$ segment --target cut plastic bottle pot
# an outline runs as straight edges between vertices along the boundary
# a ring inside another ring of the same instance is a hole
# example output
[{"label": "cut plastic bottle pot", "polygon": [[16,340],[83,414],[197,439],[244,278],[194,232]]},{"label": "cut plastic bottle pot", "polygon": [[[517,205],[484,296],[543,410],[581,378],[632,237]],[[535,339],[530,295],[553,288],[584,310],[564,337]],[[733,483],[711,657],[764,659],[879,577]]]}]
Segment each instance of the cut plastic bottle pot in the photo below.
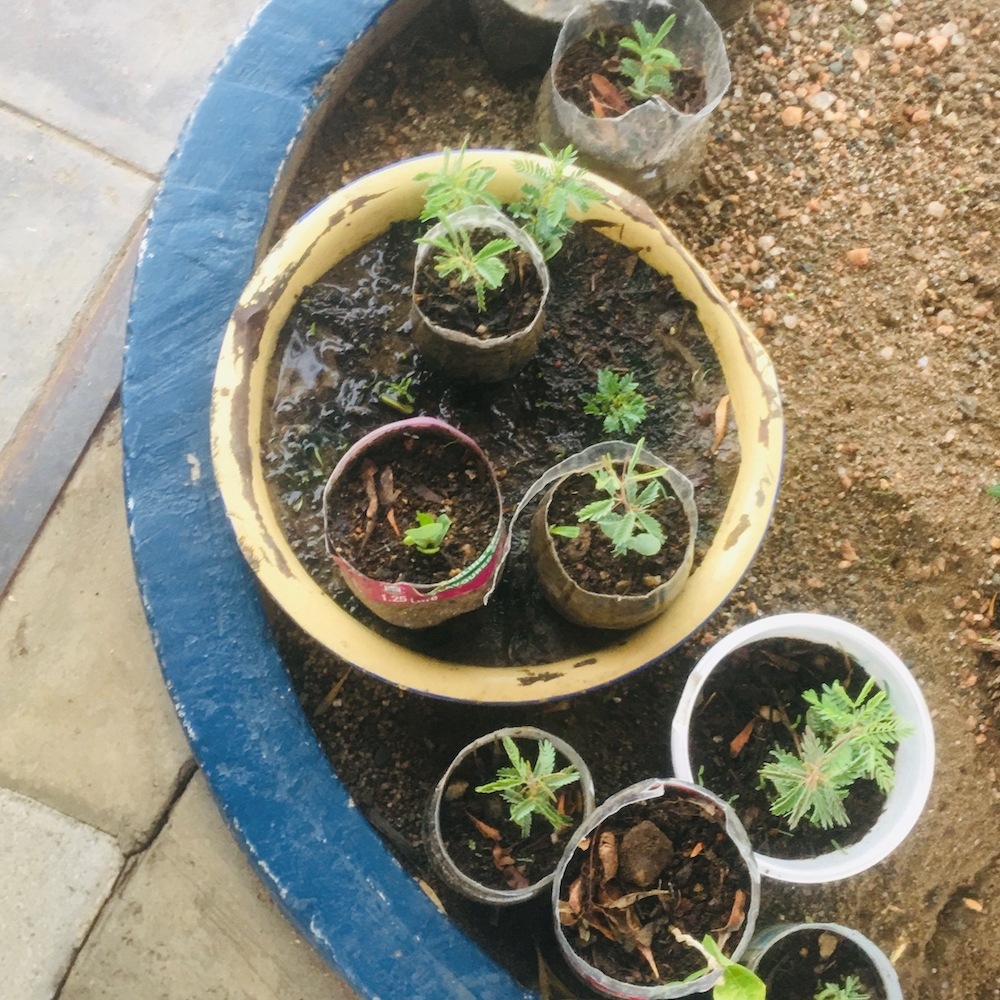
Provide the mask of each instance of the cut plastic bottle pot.
[{"label": "cut plastic bottle pot", "polygon": [[858,874],[883,860],[904,840],[919,818],[931,788],[934,765],[934,737],[931,718],[920,688],[903,662],[884,643],[854,624],[826,615],[795,613],[765,618],[738,629],[714,644],[690,674],[671,727],[671,754],[676,775],[690,782],[699,764],[690,757],[690,722],[700,703],[701,691],[708,677],[734,650],[764,639],[786,637],[832,646],[857,661],[885,692],[897,716],[912,723],[916,732],[900,741],[894,757],[895,782],[877,822],[863,838],[851,846],[809,859],[779,859],[756,853],[761,874],[780,881],[807,884],[836,881]]}]

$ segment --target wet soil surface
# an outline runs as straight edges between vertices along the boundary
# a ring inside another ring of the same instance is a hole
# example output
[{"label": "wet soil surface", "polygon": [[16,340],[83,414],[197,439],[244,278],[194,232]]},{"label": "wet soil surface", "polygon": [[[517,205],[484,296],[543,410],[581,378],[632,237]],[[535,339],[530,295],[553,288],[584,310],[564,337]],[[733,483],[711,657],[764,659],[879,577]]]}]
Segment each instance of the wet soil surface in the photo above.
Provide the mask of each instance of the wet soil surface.
[{"label": "wet soil surface", "polygon": [[[937,732],[935,787],[919,824],[891,857],[868,873],[833,885],[791,888],[768,882],[761,920],[824,919],[857,927],[892,957],[909,1000],[983,1000],[1000,995],[1000,847],[1000,744],[997,737],[1000,667],[976,637],[989,634],[1000,577],[1000,505],[983,490],[1000,480],[1000,407],[996,384],[1000,338],[993,305],[1000,292],[1000,260],[994,252],[1000,208],[1000,34],[995,11],[972,0],[875,5],[859,16],[845,4],[788,4],[762,0],[755,17],[726,33],[735,85],[716,113],[702,177],[686,194],[656,207],[754,325],[777,366],[785,404],[787,447],[782,492],[767,539],[739,590],[691,642],[642,674],[571,702],[512,710],[433,704],[352,673],[314,722],[319,739],[362,808],[413,871],[423,871],[419,816],[433,784],[465,743],[502,725],[538,724],[577,745],[594,769],[598,801],[632,781],[671,770],[666,747],[670,718],[687,674],[706,644],[762,614],[815,610],[844,617],[873,632],[904,658],[925,693]],[[322,129],[282,212],[284,226],[332,190],[379,165],[448,145],[532,148],[537,76],[503,87],[489,73],[460,4],[432,6],[408,34],[378,55]],[[344,666],[299,638],[287,623],[278,627],[289,668],[310,718],[344,674]],[[442,890],[447,911],[489,949],[548,930],[548,911],[529,906],[493,918]],[[527,983],[535,973],[533,953],[511,961]]]},{"label": "wet soil surface", "polygon": [[[576,105],[583,114],[606,118],[617,117],[643,102],[635,97],[628,88],[634,81],[620,70],[622,57],[636,59],[635,54],[619,47],[620,39],[635,37],[629,25],[593,33],[570,46],[556,68],[554,85],[564,99]],[[672,92],[661,97],[683,114],[694,114],[704,106],[706,94],[704,75],[684,68],[670,73]],[[669,34],[662,44],[669,48]]]},{"label": "wet soil surface", "polygon": [[[664,798],[625,807],[597,828],[573,855],[560,886],[560,918],[571,947],[590,965],[617,980],[649,987],[682,980],[705,966],[702,954],[674,938],[667,928],[675,927],[700,942],[705,935],[736,922],[749,904],[750,876],[734,842],[726,834],[722,810],[707,809],[688,797],[668,794]],[[724,948],[729,955],[742,937],[737,927]],[[650,936],[647,955],[641,951]]]},{"label": "wet soil surface", "polygon": [[[420,632],[387,625],[363,608],[343,585],[328,558],[323,540],[322,493],[326,479],[345,447],[368,431],[400,417],[400,403],[417,415],[440,417],[476,439],[497,471],[508,515],[531,483],[554,463],[608,437],[598,416],[585,416],[579,394],[594,391],[600,368],[633,373],[647,401],[647,417],[639,428],[650,450],[694,481],[699,512],[699,548],[710,544],[737,470],[739,450],[733,425],[712,456],[716,405],[726,390],[716,358],[690,306],[676,292],[671,281],[599,233],[580,225],[566,237],[563,250],[550,261],[552,284],[539,350],[515,379],[489,385],[459,383],[423,368],[409,337],[409,294],[418,225],[399,224],[342,262],[306,291],[287,321],[270,379],[273,402],[264,432],[264,466],[280,521],[295,552],[314,578],[359,619],[393,640],[444,659],[487,665],[535,664],[589,652],[620,640],[620,634],[570,625],[546,604],[526,550],[528,517],[519,525],[501,582],[486,608]],[[648,569],[652,576],[661,572],[654,558]]]},{"label": "wet soil surface", "polygon": [[582,588],[593,593],[624,596],[641,596],[670,579],[683,561],[690,530],[680,502],[673,496],[662,498],[645,511],[657,521],[667,537],[659,551],[650,557],[631,552],[616,556],[611,541],[595,523],[578,523],[577,513],[591,503],[609,499],[606,491],[597,491],[593,476],[571,476],[555,490],[549,507],[548,522],[550,526],[577,526],[580,534],[575,538],[554,536],[557,555],[568,575]]},{"label": "wet soil surface", "polygon": [[[330,541],[338,555],[366,576],[379,581],[436,584],[458,574],[487,548],[498,527],[499,513],[495,484],[483,460],[460,442],[434,434],[404,433],[386,442],[379,442],[353,463],[330,492],[328,499]],[[446,516],[450,522],[437,552],[420,552],[421,546],[405,543],[406,532],[420,527],[419,512],[437,519]]]},{"label": "wet soil surface", "polygon": [[[568,824],[554,836],[553,826],[539,815],[533,815],[529,837],[523,837],[519,825],[509,820],[510,807],[498,793],[480,793],[475,790],[498,779],[498,769],[511,766],[502,744],[498,741],[467,756],[452,773],[440,809],[441,836],[449,857],[463,874],[492,889],[504,890],[525,888],[552,873],[560,859],[568,839],[582,818],[583,800],[578,781],[559,790]],[[538,745],[536,741],[519,739],[515,741],[523,759],[537,764]],[[558,772],[571,763],[557,751],[554,772]]]},{"label": "wet soil surface", "polygon": [[863,951],[851,941],[827,931],[814,931],[804,930],[791,935],[774,945],[758,966],[757,973],[765,982],[768,1000],[802,1000],[813,997],[830,983],[843,987],[848,976],[854,977],[858,989],[869,996],[870,1000],[885,1000],[885,993],[881,986],[881,978]]},{"label": "wet soil surface", "polygon": [[[761,788],[758,773],[775,747],[796,755],[807,704],[801,697],[804,691],[822,692],[823,685],[839,680],[848,694],[856,698],[869,676],[858,663],[828,646],[786,639],[769,639],[737,649],[714,670],[703,688],[693,715],[689,750],[692,769],[702,783],[731,804],[744,824],[755,850],[774,858],[810,858],[856,843],[873,827],[886,800],[873,780],[857,779],[843,804],[851,825],[827,830],[813,826],[804,818],[792,832],[785,817],[774,817],[770,811],[773,787]],[[733,754],[733,741],[746,737],[746,743]],[[747,736],[745,726],[753,727]]]}]

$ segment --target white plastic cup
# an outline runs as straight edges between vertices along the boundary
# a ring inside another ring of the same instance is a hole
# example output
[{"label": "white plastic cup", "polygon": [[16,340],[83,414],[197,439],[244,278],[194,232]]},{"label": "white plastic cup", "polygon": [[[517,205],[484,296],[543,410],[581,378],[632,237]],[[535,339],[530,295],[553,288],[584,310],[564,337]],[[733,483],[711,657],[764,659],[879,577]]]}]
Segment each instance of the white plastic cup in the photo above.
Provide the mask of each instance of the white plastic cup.
[{"label": "white plastic cup", "polygon": [[907,667],[884,643],[854,624],[830,616],[796,613],[768,617],[739,628],[716,643],[699,662],[689,676],[671,727],[671,751],[674,771],[681,780],[694,780],[689,751],[690,722],[702,689],[709,675],[732,651],[764,639],[786,637],[828,645],[854,658],[887,694],[888,700],[899,717],[913,724],[916,732],[900,741],[894,760],[895,782],[877,822],[861,840],[852,845],[814,858],[780,859],[754,852],[761,874],[780,881],[803,884],[815,884],[840,880],[858,874],[883,860],[904,840],[919,818],[927,800],[933,777],[935,748],[932,723],[923,695]]}]

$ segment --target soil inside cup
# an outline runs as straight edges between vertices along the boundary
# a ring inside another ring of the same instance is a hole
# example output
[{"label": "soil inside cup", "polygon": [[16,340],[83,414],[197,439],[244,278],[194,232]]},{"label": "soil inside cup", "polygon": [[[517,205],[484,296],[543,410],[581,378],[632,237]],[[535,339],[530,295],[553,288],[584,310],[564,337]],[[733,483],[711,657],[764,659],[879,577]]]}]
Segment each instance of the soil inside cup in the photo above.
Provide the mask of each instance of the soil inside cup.
[{"label": "soil inside cup", "polygon": [[[621,72],[621,58],[635,58],[635,54],[618,46],[622,38],[635,37],[631,25],[620,25],[591,33],[570,45],[555,69],[554,85],[564,99],[574,104],[585,115],[603,118],[617,117],[644,102],[633,96],[629,89],[632,79]],[[694,114],[704,106],[706,98],[704,74],[683,68],[670,73],[673,90],[671,95],[661,95],[670,105],[683,114]],[[661,44],[665,48],[670,48],[670,33]]]},{"label": "soil inside cup", "polygon": [[590,474],[569,476],[556,490],[549,507],[548,526],[579,526],[579,535],[575,538],[553,536],[557,554],[567,574],[582,588],[593,593],[624,596],[643,595],[668,580],[683,562],[689,533],[687,520],[680,502],[674,497],[658,500],[647,512],[659,522],[667,537],[659,552],[649,557],[630,551],[621,556],[614,555],[612,542],[595,523],[577,521],[577,511],[594,501],[608,498],[607,492],[596,490],[594,478]]},{"label": "soil inside cup", "polygon": [[[338,554],[363,574],[378,581],[436,584],[456,575],[484,551],[497,529],[499,514],[496,491],[488,468],[481,458],[459,441],[439,434],[407,432],[375,445],[356,460],[332,490],[329,499],[331,539]],[[408,529],[419,527],[417,513],[448,517],[451,523],[437,553],[425,553],[403,541]]]},{"label": "soil inside cup", "polygon": [[[731,925],[733,929],[723,950],[728,956],[740,941],[751,890],[750,875],[735,843],[726,835],[724,813],[712,805],[668,792],[664,798],[625,807],[606,821],[585,840],[586,848],[576,850],[560,885],[560,918],[569,945],[589,964],[621,982],[649,986],[678,981],[705,967],[702,954],[677,940],[670,931],[671,925],[701,941],[704,935]],[[646,941],[658,974],[636,943]]]},{"label": "soil inside cup", "polygon": [[[804,817],[792,832],[785,817],[776,817],[769,811],[773,788],[759,789],[759,769],[771,759],[771,749],[777,747],[796,754],[797,748],[792,728],[802,731],[807,704],[800,695],[807,690],[821,691],[823,685],[839,680],[849,694],[855,698],[869,677],[862,667],[847,655],[828,646],[797,639],[775,638],[753,643],[733,651],[710,675],[692,717],[689,751],[693,770],[699,782],[723,798],[729,800],[746,828],[755,850],[770,857],[792,859],[812,858],[858,842],[873,827],[881,813],[886,799],[873,779],[857,779],[844,803],[851,825],[825,830],[813,826]],[[733,742],[752,724],[752,729],[736,755],[732,751]]]},{"label": "soil inside cup", "polygon": [[828,931],[804,930],[789,935],[772,946],[761,960],[756,973],[765,981],[768,1000],[803,1000],[814,997],[828,982],[842,987],[847,976],[855,976],[859,981],[859,989],[870,996],[870,1000],[885,1000],[885,994],[881,986],[881,978],[862,949],[851,941]]},{"label": "soil inside cup", "polygon": [[[498,338],[514,334],[530,325],[540,307],[542,292],[541,279],[528,254],[518,250],[507,251],[498,258],[506,265],[506,274],[499,288],[484,290],[486,310],[480,312],[474,284],[456,282],[454,275],[442,278],[434,268],[439,252],[435,250],[428,257],[416,275],[415,299],[427,318],[436,325],[459,331],[483,340]],[[492,239],[504,236],[487,229],[477,229],[470,232],[472,247],[479,251]]]},{"label": "soil inside cup", "polygon": [[[579,781],[556,791],[557,797],[562,797],[564,811],[571,822],[553,839],[553,827],[537,813],[532,818],[530,837],[523,838],[519,825],[509,819],[509,806],[498,793],[477,793],[475,788],[497,780],[497,769],[511,766],[501,741],[497,741],[470,754],[452,772],[440,809],[441,833],[448,853],[455,865],[468,877],[492,889],[506,890],[524,888],[546,877],[554,871],[571,834],[582,818],[583,800]],[[514,739],[522,758],[536,764],[539,742],[530,739]],[[557,750],[555,770],[560,771],[571,763]]]}]

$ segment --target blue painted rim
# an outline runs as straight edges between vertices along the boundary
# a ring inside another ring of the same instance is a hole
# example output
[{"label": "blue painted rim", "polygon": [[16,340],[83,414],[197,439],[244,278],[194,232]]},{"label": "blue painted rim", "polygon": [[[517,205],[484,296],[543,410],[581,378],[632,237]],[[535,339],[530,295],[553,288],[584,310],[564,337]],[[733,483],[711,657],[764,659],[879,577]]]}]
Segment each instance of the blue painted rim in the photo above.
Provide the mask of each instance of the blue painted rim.
[{"label": "blue painted rim", "polygon": [[215,365],[228,317],[250,277],[275,183],[318,100],[317,85],[389,4],[388,0],[270,0],[224,59],[182,135],[153,209],[137,273],[129,322],[122,394],[126,493],[134,560],[145,609],[167,685],[195,753],[230,826],[263,881],[298,929],[361,996],[377,1000],[527,1000],[532,997],[439,913],[369,827],[332,771],[299,705],[272,639],[252,574],[239,552],[212,474],[209,440],[209,410]]}]

